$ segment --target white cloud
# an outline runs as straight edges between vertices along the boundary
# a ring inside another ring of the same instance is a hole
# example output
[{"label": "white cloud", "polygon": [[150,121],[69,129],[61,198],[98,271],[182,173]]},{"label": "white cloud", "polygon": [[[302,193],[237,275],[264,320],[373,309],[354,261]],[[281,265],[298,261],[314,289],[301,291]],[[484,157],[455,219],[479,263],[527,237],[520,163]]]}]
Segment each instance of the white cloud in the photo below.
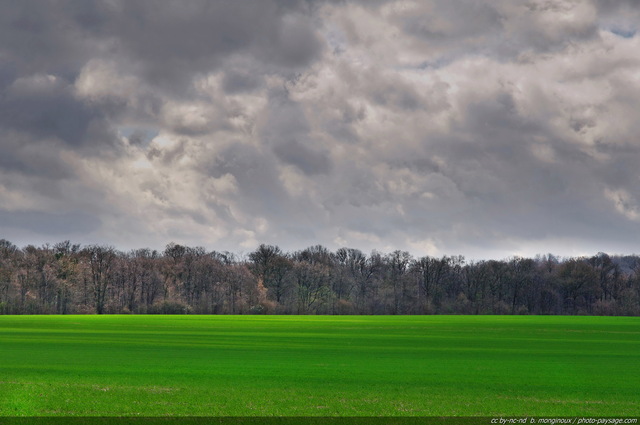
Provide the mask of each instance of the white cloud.
[{"label": "white cloud", "polygon": [[135,76],[119,71],[116,63],[110,62],[100,59],[92,59],[81,69],[80,73],[75,82],[75,87],[79,96],[96,101],[112,99],[118,100],[129,101],[137,92],[141,83]]}]

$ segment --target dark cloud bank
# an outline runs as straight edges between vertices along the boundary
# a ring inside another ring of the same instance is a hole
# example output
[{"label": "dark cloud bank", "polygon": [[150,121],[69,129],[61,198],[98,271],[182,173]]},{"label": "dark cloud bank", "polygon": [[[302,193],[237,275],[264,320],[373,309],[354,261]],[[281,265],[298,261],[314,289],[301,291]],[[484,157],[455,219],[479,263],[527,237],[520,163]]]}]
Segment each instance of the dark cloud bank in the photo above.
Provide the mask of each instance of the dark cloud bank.
[{"label": "dark cloud bank", "polygon": [[518,5],[508,1],[340,1],[188,1],[0,1],[0,234],[18,244],[41,243],[69,237],[82,243],[110,243],[123,248],[142,246],[160,247],[170,241],[238,252],[251,250],[263,241],[294,249],[320,243],[333,249],[342,246],[383,250],[404,249],[420,255],[464,254],[478,259],[551,252],[563,255],[635,252],[640,229],[639,120],[640,78],[639,39],[636,33],[640,7],[634,1],[532,1]]}]

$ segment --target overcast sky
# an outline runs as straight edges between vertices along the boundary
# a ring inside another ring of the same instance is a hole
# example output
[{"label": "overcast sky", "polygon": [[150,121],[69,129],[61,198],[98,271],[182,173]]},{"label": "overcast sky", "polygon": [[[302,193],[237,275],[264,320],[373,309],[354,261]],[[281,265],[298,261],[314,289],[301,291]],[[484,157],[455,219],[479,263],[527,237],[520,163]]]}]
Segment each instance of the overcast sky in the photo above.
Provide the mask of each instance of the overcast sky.
[{"label": "overcast sky", "polygon": [[266,242],[290,251],[321,243],[332,250],[343,246],[387,252],[400,248],[416,255],[462,255],[479,259],[552,252],[564,256],[597,253],[640,253],[640,34],[640,4],[634,0],[552,0],[310,1],[284,0],[172,1],[104,0],[50,1],[0,0],[0,237],[20,245],[63,241],[109,244],[123,250],[140,247],[163,248],[169,241],[242,254]]}]

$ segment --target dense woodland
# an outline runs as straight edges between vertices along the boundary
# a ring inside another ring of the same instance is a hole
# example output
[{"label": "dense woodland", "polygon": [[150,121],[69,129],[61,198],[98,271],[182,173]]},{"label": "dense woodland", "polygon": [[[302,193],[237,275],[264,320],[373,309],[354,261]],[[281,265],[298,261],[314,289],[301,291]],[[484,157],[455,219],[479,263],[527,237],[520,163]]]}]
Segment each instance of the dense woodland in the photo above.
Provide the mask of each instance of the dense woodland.
[{"label": "dense woodland", "polygon": [[560,259],[550,255],[527,258],[516,257],[499,261],[467,261],[461,256],[426,257],[414,258],[407,252],[400,251],[384,254],[375,251],[368,255],[356,249],[341,248],[333,253],[321,245],[290,253],[270,245],[262,245],[242,259],[228,252],[210,252],[200,247],[190,247],[170,243],[163,252],[147,249],[122,252],[108,246],[79,246],[66,241],[53,245],[17,247],[3,238],[0,242],[0,314],[309,314],[552,314],[575,315],[640,315],[640,256],[611,256],[601,253],[592,257]]}]

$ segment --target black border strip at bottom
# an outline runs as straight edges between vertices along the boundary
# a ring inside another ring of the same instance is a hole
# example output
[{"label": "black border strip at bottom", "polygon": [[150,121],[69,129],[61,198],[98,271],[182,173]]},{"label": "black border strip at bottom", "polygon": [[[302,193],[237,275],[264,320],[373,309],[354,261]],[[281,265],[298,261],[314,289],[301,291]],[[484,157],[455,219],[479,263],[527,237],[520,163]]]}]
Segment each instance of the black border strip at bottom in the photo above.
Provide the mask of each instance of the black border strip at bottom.
[{"label": "black border strip at bottom", "polygon": [[640,417],[590,417],[583,417],[0,417],[0,425],[455,425],[493,425],[542,424],[559,425],[563,424],[582,425],[624,425],[635,424],[640,425]]}]

